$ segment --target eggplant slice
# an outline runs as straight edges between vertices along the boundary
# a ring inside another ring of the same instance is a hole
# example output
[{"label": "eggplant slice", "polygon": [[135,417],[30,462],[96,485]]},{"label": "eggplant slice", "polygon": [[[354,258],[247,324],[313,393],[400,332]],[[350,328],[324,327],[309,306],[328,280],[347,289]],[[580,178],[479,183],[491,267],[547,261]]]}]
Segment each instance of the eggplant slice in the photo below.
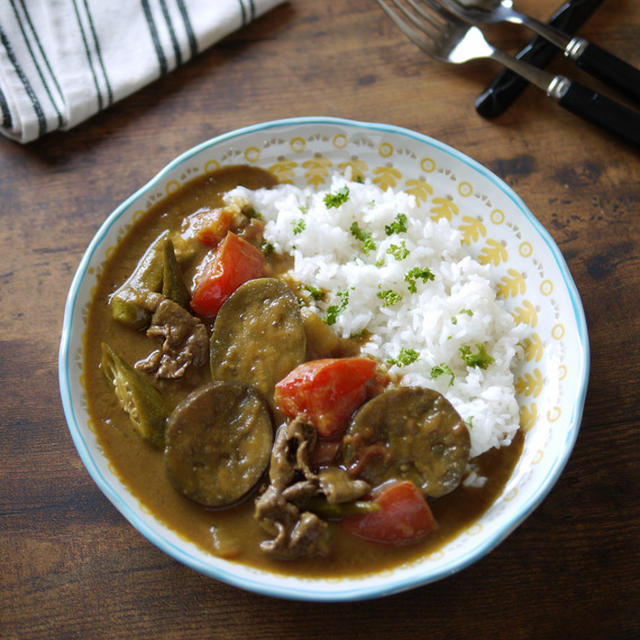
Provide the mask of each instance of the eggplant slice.
[{"label": "eggplant slice", "polygon": [[425,497],[438,498],[452,491],[460,484],[469,460],[470,440],[467,428],[457,412],[444,396],[434,390],[408,387],[385,391],[368,402],[354,416],[343,441],[344,462],[352,475],[357,476],[376,486],[390,479],[407,479],[413,481]]},{"label": "eggplant slice", "polygon": [[222,306],[215,320],[210,345],[210,360],[212,379],[239,382],[253,386],[259,390],[273,407],[274,385],[306,359],[306,334],[297,299],[289,287],[283,281],[273,278],[258,278],[241,285]]},{"label": "eggplant slice", "polygon": [[239,383],[215,382],[193,391],[171,414],[167,428],[164,456],[166,470],[170,480],[176,489],[192,500],[209,508],[219,508],[232,505],[247,495],[263,476],[269,463],[273,439],[273,426],[268,406],[259,393],[250,387]]}]

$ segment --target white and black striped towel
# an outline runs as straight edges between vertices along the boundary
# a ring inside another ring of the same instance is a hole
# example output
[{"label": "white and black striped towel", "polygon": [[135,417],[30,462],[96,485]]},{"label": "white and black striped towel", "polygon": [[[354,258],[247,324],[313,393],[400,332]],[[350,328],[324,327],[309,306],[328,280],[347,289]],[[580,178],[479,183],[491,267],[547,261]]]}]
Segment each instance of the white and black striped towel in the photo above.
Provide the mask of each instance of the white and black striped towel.
[{"label": "white and black striped towel", "polygon": [[278,4],[284,0],[0,0],[0,131],[7,136],[24,143],[57,129],[68,129],[172,70],[222,38]]}]

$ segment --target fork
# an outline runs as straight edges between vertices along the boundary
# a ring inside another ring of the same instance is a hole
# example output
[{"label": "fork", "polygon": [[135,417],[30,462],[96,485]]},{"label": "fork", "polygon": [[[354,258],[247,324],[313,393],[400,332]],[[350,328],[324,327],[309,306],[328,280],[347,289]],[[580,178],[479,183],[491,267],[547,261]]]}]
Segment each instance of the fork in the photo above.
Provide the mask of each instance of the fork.
[{"label": "fork", "polygon": [[616,88],[635,100],[640,102],[640,71],[598,46],[580,37],[571,37],[564,33],[529,16],[513,10],[513,0],[436,0],[462,20],[475,24],[490,24],[504,22],[519,24],[527,27],[562,50],[565,56],[574,61],[578,66],[604,82]]},{"label": "fork", "polygon": [[[592,122],[636,145],[640,145],[640,114],[561,75],[555,75],[512,57],[490,45],[478,27],[467,24],[443,8],[434,0],[375,0],[388,16],[409,39],[431,57],[447,63],[462,64],[473,60],[487,58],[495,61],[508,68],[545,92],[561,106],[574,114]],[[390,1],[396,8],[395,12],[389,5]]]}]

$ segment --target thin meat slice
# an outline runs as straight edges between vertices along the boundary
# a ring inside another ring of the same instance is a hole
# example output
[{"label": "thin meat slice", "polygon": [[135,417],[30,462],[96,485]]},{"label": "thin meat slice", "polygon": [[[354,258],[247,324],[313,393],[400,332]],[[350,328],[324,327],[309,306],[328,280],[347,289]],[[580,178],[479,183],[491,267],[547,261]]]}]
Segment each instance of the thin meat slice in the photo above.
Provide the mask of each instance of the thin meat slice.
[{"label": "thin meat slice", "polygon": [[156,378],[181,379],[190,365],[201,366],[207,363],[209,344],[209,338],[207,330],[202,322],[177,303],[155,294],[156,306],[151,319],[151,324],[146,333],[148,337],[162,339],[162,344],[160,348],[154,351],[146,358],[135,364],[137,369],[153,374]]},{"label": "thin meat slice", "polygon": [[328,524],[318,515],[307,508],[314,497],[324,494],[331,504],[356,500],[369,492],[370,486],[364,481],[351,478],[344,470],[336,468],[324,469],[318,475],[312,470],[310,463],[317,440],[317,429],[301,416],[281,426],[278,430],[272,452],[269,474],[269,484],[255,502],[254,516],[260,526],[271,538],[261,542],[260,548],[266,553],[282,559],[301,557],[323,556],[329,552]]}]

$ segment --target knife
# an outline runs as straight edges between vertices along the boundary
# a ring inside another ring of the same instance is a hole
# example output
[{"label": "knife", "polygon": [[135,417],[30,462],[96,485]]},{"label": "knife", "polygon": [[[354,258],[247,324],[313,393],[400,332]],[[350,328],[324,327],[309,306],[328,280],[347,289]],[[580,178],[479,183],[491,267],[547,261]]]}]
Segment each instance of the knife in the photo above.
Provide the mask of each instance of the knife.
[{"label": "knife", "polygon": [[[489,87],[476,99],[475,104],[476,111],[482,116],[489,119],[497,117],[504,112],[528,85],[527,81],[507,69],[500,73]],[[604,0],[567,0],[553,15],[549,21],[550,25],[562,31],[568,35],[574,35],[578,30],[600,6]],[[532,41],[515,56],[519,59],[524,60],[540,68],[544,68],[558,52],[557,47],[537,35]]]}]

